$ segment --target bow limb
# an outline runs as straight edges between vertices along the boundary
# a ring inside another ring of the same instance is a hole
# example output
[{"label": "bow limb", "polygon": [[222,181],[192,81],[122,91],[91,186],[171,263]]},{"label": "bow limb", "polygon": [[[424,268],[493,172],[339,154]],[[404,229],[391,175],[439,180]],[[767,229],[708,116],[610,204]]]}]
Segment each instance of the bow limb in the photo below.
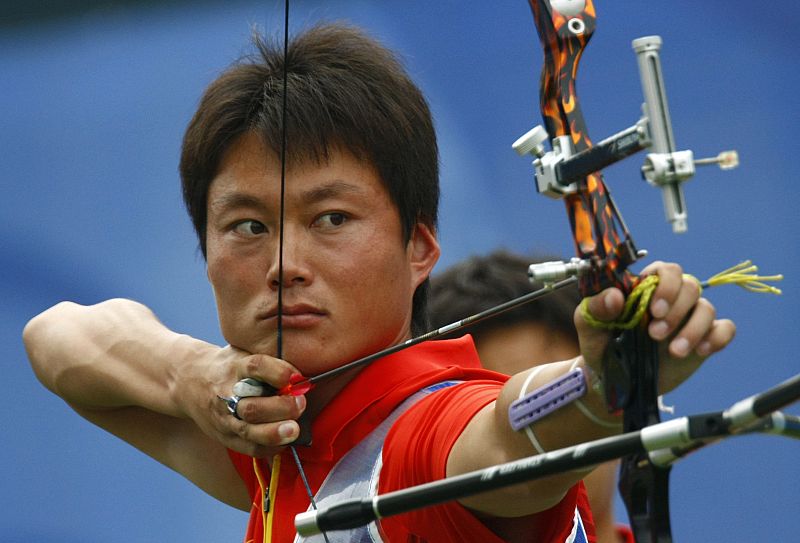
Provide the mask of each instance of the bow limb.
[{"label": "bow limb", "polygon": [[[593,3],[588,0],[581,11],[570,10],[566,15],[556,10],[549,0],[529,0],[544,51],[544,64],[541,77],[540,104],[545,127],[552,141],[565,136],[569,138],[571,154],[586,150],[592,145],[576,92],[576,76],[580,58],[595,28],[595,15]],[[633,279],[626,271],[627,266],[635,261],[637,252],[623,221],[608,193],[602,175],[596,172],[577,182],[577,190],[566,196],[565,201],[578,256],[592,261],[593,271],[582,276],[580,289],[584,295],[592,295],[610,286],[615,286],[627,293],[632,289]]]},{"label": "bow limb", "polygon": [[[558,149],[567,156],[589,149],[592,145],[576,93],[576,74],[581,55],[595,28],[596,16],[592,0],[571,3],[555,0],[529,0],[544,53],[544,64],[541,78],[540,105],[546,129],[553,149]],[[588,273],[582,274],[580,288],[584,296],[593,295],[608,287],[617,287],[626,295],[630,293],[637,279],[626,269],[637,259],[637,251],[599,171],[575,181],[575,188],[564,196],[578,257],[590,264]],[[624,409],[624,430],[628,432],[659,422],[657,382],[659,362],[657,344],[647,335],[646,321],[638,327],[621,334],[610,344],[604,363],[604,380],[610,409]],[[620,490],[627,507],[637,542],[671,542],[668,499],[668,468],[658,468],[649,463],[646,453],[625,457],[622,465]]]}]

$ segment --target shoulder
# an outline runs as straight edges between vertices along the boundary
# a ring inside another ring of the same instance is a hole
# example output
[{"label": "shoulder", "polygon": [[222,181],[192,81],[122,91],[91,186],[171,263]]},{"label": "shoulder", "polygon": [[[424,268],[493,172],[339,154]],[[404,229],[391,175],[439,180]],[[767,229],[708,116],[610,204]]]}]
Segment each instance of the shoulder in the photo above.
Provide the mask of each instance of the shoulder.
[{"label": "shoulder", "polygon": [[392,426],[384,442],[382,480],[397,469],[397,474],[412,469],[418,474],[418,480],[404,482],[413,484],[417,484],[445,477],[447,458],[454,444],[472,418],[485,406],[495,400],[502,387],[502,382],[491,380],[472,380],[441,388],[424,397],[407,409]]}]

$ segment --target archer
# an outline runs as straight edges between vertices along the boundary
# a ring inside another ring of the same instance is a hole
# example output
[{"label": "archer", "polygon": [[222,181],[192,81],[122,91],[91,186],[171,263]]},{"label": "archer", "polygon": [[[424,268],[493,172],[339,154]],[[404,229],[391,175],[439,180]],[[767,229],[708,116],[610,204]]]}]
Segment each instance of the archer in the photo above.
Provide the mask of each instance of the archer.
[{"label": "archer", "polygon": [[[242,378],[253,378],[280,389],[289,384],[293,374],[312,376],[402,341],[425,329],[427,281],[440,253],[436,235],[438,184],[436,140],[427,103],[391,53],[359,31],[339,26],[319,26],[297,37],[289,46],[285,79],[282,50],[257,41],[257,54],[225,71],[206,91],[184,138],[181,171],[185,200],[200,241],[227,346],[215,346],[169,330],[144,306],[129,300],[111,300],[89,307],[63,302],[31,320],[23,335],[33,367],[41,381],[83,416],[185,476],[212,497],[252,513],[245,540],[292,541],[294,514],[308,509],[312,494],[318,501],[331,495],[334,485],[321,486],[326,476],[345,486],[363,482],[379,459],[377,490],[383,492],[481,468],[496,463],[614,433],[615,416],[608,414],[600,394],[588,393],[579,399],[601,425],[571,404],[515,432],[506,416],[512,400],[575,369],[587,383],[600,378],[601,356],[608,337],[576,318],[582,355],[507,378],[482,369],[470,339],[425,343],[318,385],[306,394],[236,399],[230,413],[225,399]],[[573,472],[382,521],[377,529],[386,541],[563,541],[577,524],[593,534],[580,473]],[[662,367],[662,390],[666,392],[688,378],[707,356],[727,346],[735,333],[731,321],[715,319],[713,307],[700,297],[696,283],[684,280],[678,265],[657,264],[644,270],[661,278],[651,305],[650,334],[669,355]],[[610,320],[619,313],[624,298],[612,288],[590,299],[589,310],[597,319]],[[367,474],[333,468],[340,457],[371,439],[383,447],[381,459],[356,448],[356,465],[368,464]],[[287,446],[299,436],[298,418],[304,413],[312,422],[313,444],[297,450],[297,464]],[[285,188],[282,183],[283,119],[286,123]]]}]

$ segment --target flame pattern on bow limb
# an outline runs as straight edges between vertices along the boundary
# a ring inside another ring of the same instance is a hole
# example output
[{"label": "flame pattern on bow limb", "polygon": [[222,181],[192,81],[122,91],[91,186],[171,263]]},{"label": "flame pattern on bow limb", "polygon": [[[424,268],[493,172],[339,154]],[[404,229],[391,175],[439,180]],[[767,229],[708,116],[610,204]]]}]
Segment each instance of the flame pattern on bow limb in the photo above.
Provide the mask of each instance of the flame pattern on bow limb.
[{"label": "flame pattern on bow limb", "polygon": [[[592,0],[586,0],[580,12],[572,11],[565,15],[554,8],[549,0],[529,0],[545,55],[541,79],[540,104],[546,130],[551,138],[569,135],[575,152],[580,152],[592,146],[576,93],[576,74],[581,55],[594,30],[596,18]],[[627,294],[632,290],[636,279],[625,269],[637,259],[637,252],[623,221],[606,187],[601,174],[597,172],[578,182],[578,191],[565,197],[565,201],[578,256],[593,262],[592,271],[581,278],[580,288],[584,296],[595,294],[605,288],[615,286]]]},{"label": "flame pattern on bow limb", "polygon": [[[577,69],[582,53],[596,27],[596,16],[592,0],[529,0],[545,57],[540,86],[540,104],[546,130],[554,148],[571,144],[570,152],[578,153],[592,147],[575,89]],[[619,288],[628,296],[639,280],[626,269],[638,258],[636,248],[599,172],[595,172],[575,182],[576,191],[566,194],[565,199],[578,257],[591,263],[589,272],[579,278],[582,295],[589,296],[611,286]],[[624,430],[629,433],[660,421],[657,402],[659,358],[657,344],[648,336],[645,317],[637,327],[622,332],[611,342],[605,355],[603,372],[606,398],[610,409],[623,409]],[[669,517],[669,468],[658,468],[649,463],[646,454],[634,454],[623,459],[620,480],[620,489],[637,541],[667,543],[672,540]]]}]

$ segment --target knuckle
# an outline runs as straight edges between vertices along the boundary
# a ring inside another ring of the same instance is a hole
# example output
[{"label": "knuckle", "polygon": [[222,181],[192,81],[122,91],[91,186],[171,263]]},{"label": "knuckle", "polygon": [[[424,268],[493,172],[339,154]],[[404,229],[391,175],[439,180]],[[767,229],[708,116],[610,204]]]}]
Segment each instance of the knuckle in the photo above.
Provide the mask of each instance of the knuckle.
[{"label": "knuckle", "polygon": [[261,365],[260,360],[258,356],[252,355],[247,358],[245,365],[246,376],[253,376],[258,375]]},{"label": "knuckle", "polygon": [[275,370],[277,380],[282,384],[288,383],[292,374],[294,371],[289,364],[282,360],[276,359],[277,362],[274,367],[274,372]]},{"label": "knuckle", "polygon": [[266,424],[244,424],[239,430],[238,434],[245,444],[244,446],[249,450],[248,455],[256,457],[263,456],[263,450],[269,447],[279,444],[279,440],[273,431],[269,431],[272,425]]},{"label": "knuckle", "polygon": [[248,443],[252,443],[252,440],[250,438],[250,426],[243,421],[237,421],[233,428],[234,432],[237,436],[243,440]]},{"label": "knuckle", "polygon": [[683,288],[687,289],[687,292],[691,294],[692,297],[696,299],[700,298],[701,290],[699,283],[695,280],[689,277],[683,277]]},{"label": "knuckle", "polygon": [[672,262],[667,262],[659,260],[654,262],[648,267],[653,269],[655,273],[659,274],[661,276],[665,276],[672,277],[676,275],[681,275],[683,272],[682,268],[679,264]]},{"label": "knuckle", "polygon": [[245,420],[254,420],[257,413],[257,407],[256,402],[243,400],[239,402],[237,411],[240,417]]},{"label": "knuckle", "polygon": [[697,307],[702,309],[708,315],[709,315],[712,320],[716,318],[716,308],[711,302],[704,298],[699,298],[696,303]]}]

